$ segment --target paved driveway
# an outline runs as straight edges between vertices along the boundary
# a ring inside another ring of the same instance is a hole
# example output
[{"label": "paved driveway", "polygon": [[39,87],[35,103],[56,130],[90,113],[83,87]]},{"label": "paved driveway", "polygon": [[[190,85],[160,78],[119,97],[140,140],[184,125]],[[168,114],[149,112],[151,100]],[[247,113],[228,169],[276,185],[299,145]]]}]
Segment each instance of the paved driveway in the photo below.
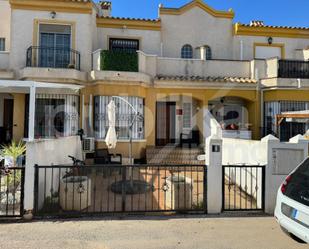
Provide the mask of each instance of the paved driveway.
[{"label": "paved driveway", "polygon": [[165,218],[159,217],[133,218],[119,219],[52,221],[12,224],[0,224],[0,248],[10,248],[8,249],[23,248],[61,249],[68,248],[77,249],[81,248],[98,249],[103,249],[107,248],[116,249],[143,249],[147,248],[156,249],[171,249],[175,248],[180,249],[218,249],[216,248],[229,249],[239,248],[248,249],[279,249],[308,248],[307,245],[298,244],[282,233],[280,229],[273,218],[269,217],[237,218],[208,218],[199,216],[186,218],[182,217]]}]

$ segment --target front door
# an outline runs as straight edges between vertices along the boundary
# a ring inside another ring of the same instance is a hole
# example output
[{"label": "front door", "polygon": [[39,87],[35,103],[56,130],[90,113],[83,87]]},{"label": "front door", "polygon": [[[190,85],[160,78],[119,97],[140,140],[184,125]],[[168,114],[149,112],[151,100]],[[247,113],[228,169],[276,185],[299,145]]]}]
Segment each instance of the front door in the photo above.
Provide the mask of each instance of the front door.
[{"label": "front door", "polygon": [[10,143],[13,137],[13,116],[14,100],[12,99],[4,99],[4,104],[3,123],[4,135],[3,137],[4,143]]},{"label": "front door", "polygon": [[174,144],[175,142],[176,126],[176,103],[174,102],[157,102],[156,111],[156,146],[164,146],[168,144]]}]

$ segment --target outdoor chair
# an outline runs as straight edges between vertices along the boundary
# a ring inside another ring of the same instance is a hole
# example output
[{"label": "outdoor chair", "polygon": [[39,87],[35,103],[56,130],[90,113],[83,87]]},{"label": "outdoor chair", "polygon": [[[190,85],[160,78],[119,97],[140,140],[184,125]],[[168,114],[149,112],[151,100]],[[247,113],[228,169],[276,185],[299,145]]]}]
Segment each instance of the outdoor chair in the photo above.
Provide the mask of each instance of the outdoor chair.
[{"label": "outdoor chair", "polygon": [[182,148],[184,144],[188,144],[190,149],[193,146],[191,145],[198,146],[200,143],[200,134],[198,130],[191,130],[188,134],[185,133],[181,133],[180,136],[180,145]]}]

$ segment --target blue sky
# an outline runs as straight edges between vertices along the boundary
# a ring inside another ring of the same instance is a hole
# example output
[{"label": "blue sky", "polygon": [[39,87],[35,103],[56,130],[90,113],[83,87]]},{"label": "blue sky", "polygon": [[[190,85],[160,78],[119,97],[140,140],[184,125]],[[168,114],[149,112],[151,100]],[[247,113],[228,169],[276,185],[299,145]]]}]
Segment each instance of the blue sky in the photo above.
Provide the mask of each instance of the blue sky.
[{"label": "blue sky", "polygon": [[[234,22],[248,23],[252,20],[263,20],[265,24],[272,25],[303,26],[309,27],[309,0],[230,0],[204,0],[207,4],[216,9],[221,10],[228,10],[229,8],[233,8],[236,14]],[[112,12],[113,16],[126,17],[151,18],[157,18],[158,5],[161,3],[166,7],[179,7],[189,2],[191,0],[111,0],[113,5]]]}]

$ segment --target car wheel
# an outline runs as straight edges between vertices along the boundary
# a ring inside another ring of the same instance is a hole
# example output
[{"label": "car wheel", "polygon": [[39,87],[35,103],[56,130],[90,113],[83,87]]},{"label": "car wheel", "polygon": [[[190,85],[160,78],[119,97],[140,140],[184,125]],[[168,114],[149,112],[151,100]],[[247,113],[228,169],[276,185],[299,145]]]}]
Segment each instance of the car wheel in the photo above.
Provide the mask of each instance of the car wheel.
[{"label": "car wheel", "polygon": [[306,244],[306,242],[305,242],[299,238],[294,235],[290,233],[289,234],[289,230],[288,232],[284,227],[280,226],[281,230],[291,238],[295,241],[302,244]]},{"label": "car wheel", "polygon": [[297,242],[302,244],[306,244],[306,242],[305,242],[296,236],[292,234],[289,234],[292,239]]}]

